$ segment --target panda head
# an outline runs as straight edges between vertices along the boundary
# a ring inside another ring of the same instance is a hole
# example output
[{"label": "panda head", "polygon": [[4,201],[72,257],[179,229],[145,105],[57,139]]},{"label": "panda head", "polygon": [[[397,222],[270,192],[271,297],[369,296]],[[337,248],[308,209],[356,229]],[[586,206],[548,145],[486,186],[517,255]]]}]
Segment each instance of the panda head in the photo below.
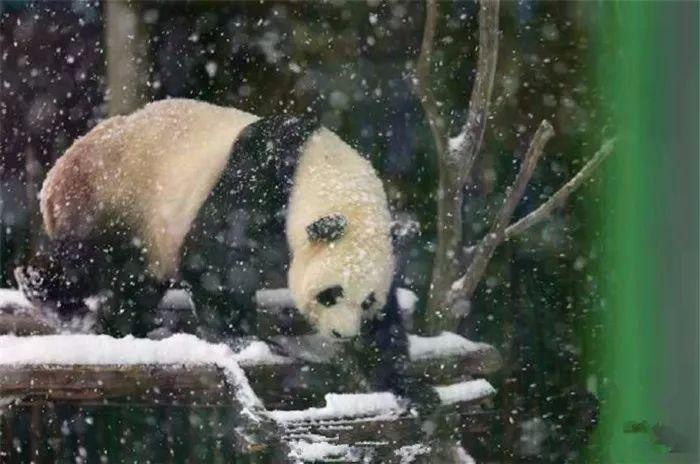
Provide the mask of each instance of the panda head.
[{"label": "panda head", "polygon": [[[294,253],[289,274],[289,285],[298,308],[320,335],[332,338],[347,338],[359,335],[363,321],[375,317],[385,303],[393,272],[393,255],[390,243],[383,234],[366,234],[367,226],[360,217],[333,215],[329,229],[317,221],[307,226],[306,231],[309,236],[309,245]],[[320,220],[328,221],[328,215]],[[342,223],[342,228],[334,227]]]}]

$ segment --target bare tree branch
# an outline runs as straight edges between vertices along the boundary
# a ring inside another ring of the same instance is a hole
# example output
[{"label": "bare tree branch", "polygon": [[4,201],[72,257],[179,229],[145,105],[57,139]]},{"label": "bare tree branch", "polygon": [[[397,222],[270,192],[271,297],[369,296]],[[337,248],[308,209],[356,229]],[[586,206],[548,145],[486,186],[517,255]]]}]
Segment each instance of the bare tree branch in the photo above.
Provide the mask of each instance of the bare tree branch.
[{"label": "bare tree branch", "polygon": [[545,146],[554,134],[554,130],[549,122],[543,119],[533,138],[521,164],[520,169],[512,185],[508,188],[504,202],[488,233],[477,246],[472,260],[464,276],[453,285],[447,301],[451,302],[460,297],[471,297],[483,275],[496,247],[505,239],[505,231],[515,209],[523,195]]},{"label": "bare tree branch", "polygon": [[[464,186],[476,159],[480,152],[487,121],[498,55],[498,46],[499,2],[495,0],[481,0],[479,10],[479,53],[474,85],[470,99],[467,119],[459,135],[451,139],[440,153],[437,231],[437,247],[433,267],[426,322],[428,332],[436,332],[453,329],[453,319],[442,313],[447,293],[459,273],[459,257],[462,245],[462,202]],[[426,17],[426,31],[427,29],[429,17]]]},{"label": "bare tree branch", "polygon": [[607,139],[595,154],[583,167],[580,171],[563,186],[546,201],[535,210],[508,227],[505,232],[506,240],[521,233],[549,217],[554,210],[562,206],[571,194],[581,186],[593,173],[602,162],[612,153],[615,143],[615,139]]},{"label": "bare tree branch", "polygon": [[450,140],[448,148],[448,157],[452,163],[461,165],[461,172],[465,180],[469,175],[474,163],[479,154],[485,131],[491,99],[498,56],[499,36],[499,2],[495,0],[481,0],[479,14],[479,52],[476,76],[470,99],[468,116],[462,129],[458,135]]},{"label": "bare tree branch", "polygon": [[[598,167],[613,151],[616,139],[612,138],[605,141],[599,149],[577,174],[534,211],[512,224],[505,230],[505,240],[508,240],[549,218],[554,210],[561,207],[572,193],[576,190],[588,179],[589,179]],[[472,257],[478,245],[472,245],[465,250],[465,255]]]},{"label": "bare tree branch", "polygon": [[431,132],[438,156],[442,156],[445,148],[445,136],[442,130],[442,119],[438,105],[430,85],[430,74],[432,62],[433,50],[433,44],[436,27],[437,13],[438,9],[436,0],[426,0],[426,16],[420,53],[416,65],[416,70],[413,83],[414,91],[418,97],[426,114]]}]

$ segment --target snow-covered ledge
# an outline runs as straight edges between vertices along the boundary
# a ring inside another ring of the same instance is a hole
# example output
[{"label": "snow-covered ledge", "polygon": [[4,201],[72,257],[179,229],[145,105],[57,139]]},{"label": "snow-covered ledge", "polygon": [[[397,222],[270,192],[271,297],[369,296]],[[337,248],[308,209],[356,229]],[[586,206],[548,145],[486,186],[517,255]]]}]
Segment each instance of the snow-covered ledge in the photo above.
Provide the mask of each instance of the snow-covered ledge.
[{"label": "snow-covered ledge", "polygon": [[[221,370],[227,371],[232,385],[257,392],[267,407],[273,409],[300,408],[327,393],[360,389],[356,376],[334,360],[333,355],[343,351],[342,343],[319,340],[319,336],[275,336],[274,342],[282,351],[257,339],[230,339],[224,344],[211,344],[190,335],[179,335],[160,341],[137,339],[130,337],[119,339],[95,335],[57,335],[22,337],[8,336],[0,336],[0,397],[24,389],[26,396],[57,400],[100,401],[127,396],[158,402],[171,401],[221,404],[231,401],[225,389],[220,388]],[[447,385],[492,373],[500,368],[501,358],[496,349],[490,345],[471,341],[452,333],[445,332],[435,337],[409,336],[410,362],[408,374],[432,379],[435,385]],[[9,318],[36,318],[37,312],[18,291],[0,289],[0,333],[12,326],[2,323]],[[288,305],[288,294],[283,291],[272,291],[266,305]],[[250,384],[238,382],[242,371]],[[79,381],[79,389],[71,381]]]}]

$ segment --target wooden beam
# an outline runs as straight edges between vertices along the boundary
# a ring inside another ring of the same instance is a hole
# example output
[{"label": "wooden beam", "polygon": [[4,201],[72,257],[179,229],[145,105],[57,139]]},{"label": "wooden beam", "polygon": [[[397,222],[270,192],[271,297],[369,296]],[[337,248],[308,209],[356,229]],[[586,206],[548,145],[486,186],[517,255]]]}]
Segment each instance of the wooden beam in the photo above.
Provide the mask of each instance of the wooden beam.
[{"label": "wooden beam", "polygon": [[91,404],[95,405],[108,404],[113,400],[156,405],[161,404],[204,406],[223,405],[231,404],[235,397],[229,390],[220,369],[215,366],[125,365],[78,365],[74,366],[58,365],[21,365],[19,366],[0,366],[0,397],[17,397],[20,403],[53,402]]}]

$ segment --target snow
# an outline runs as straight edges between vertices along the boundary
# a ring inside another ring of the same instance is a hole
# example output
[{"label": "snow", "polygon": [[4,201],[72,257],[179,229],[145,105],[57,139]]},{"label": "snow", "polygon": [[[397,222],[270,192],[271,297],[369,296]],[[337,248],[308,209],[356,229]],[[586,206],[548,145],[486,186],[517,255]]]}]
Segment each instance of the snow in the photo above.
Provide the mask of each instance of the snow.
[{"label": "snow", "polygon": [[453,291],[457,291],[464,287],[465,280],[465,276],[463,276],[451,284],[451,290]]},{"label": "snow", "polygon": [[442,332],[440,335],[432,337],[423,337],[415,335],[409,335],[409,353],[412,360],[419,360],[440,357],[463,355],[487,349],[490,345],[483,343],[474,342],[451,332]]},{"label": "snow", "polygon": [[246,376],[236,361],[234,353],[225,344],[211,344],[189,334],[177,334],[162,340],[141,339],[130,336],[115,338],[105,335],[89,335],[77,334],[19,337],[11,335],[0,336],[0,365],[38,365],[51,364],[74,365],[117,365],[158,364],[191,366],[196,365],[215,365],[223,370],[230,385],[235,388],[238,399],[249,413],[262,408],[262,404],[249,385]]},{"label": "snow", "polygon": [[[268,415],[279,423],[328,420],[342,418],[384,417],[389,418],[394,418],[405,412],[405,408],[399,404],[398,398],[394,394],[387,392],[378,392],[376,393],[341,394],[330,393],[325,395],[326,406],[319,408],[309,408],[305,410],[277,410],[269,411]],[[496,391],[485,379],[477,379],[450,385],[434,387],[444,405],[475,400],[492,394]]]},{"label": "snow", "polygon": [[238,352],[234,354],[234,359],[241,365],[267,365],[288,364],[293,363],[291,359],[287,357],[278,355],[272,352],[268,344],[262,341],[253,341]]},{"label": "snow", "polygon": [[410,290],[405,288],[396,288],[396,294],[397,300],[400,308],[410,314],[414,313],[415,306],[418,300],[418,298],[416,294]]},{"label": "snow", "polygon": [[209,77],[211,78],[215,77],[216,73],[217,73],[218,67],[217,63],[213,61],[208,61],[205,66],[205,69]]},{"label": "snow", "polygon": [[348,445],[341,444],[341,445],[324,442],[290,441],[289,444],[290,450],[289,457],[297,462],[308,462],[334,460],[341,460],[354,462],[357,456],[354,456],[353,449]]},{"label": "snow", "polygon": [[465,381],[450,385],[434,387],[438,394],[443,405],[447,405],[474,400],[492,395],[497,392],[490,383],[484,379],[477,379],[475,380]]},{"label": "snow", "polygon": [[454,451],[455,451],[456,458],[455,462],[459,464],[476,464],[476,462],[472,456],[468,454],[468,452],[461,446],[457,446]]},{"label": "snow", "polygon": [[400,448],[394,451],[395,455],[400,458],[400,464],[410,464],[414,462],[418,456],[425,455],[430,452],[430,448],[428,446],[418,443],[420,444],[407,445]]},{"label": "snow", "polygon": [[394,394],[386,392],[378,393],[342,394],[329,393],[325,395],[326,406],[319,408],[312,408],[297,411],[275,410],[268,413],[274,420],[280,423],[298,421],[313,421],[335,419],[345,417],[392,416],[399,415],[403,410]]},{"label": "snow", "polygon": [[466,138],[466,131],[461,131],[457,136],[449,138],[448,142],[448,146],[449,150],[453,152],[458,150],[462,147],[465,142]]},{"label": "snow", "polygon": [[28,301],[24,295],[20,290],[12,289],[0,288],[0,310],[7,307],[15,309],[30,310],[34,309],[33,305]]}]

